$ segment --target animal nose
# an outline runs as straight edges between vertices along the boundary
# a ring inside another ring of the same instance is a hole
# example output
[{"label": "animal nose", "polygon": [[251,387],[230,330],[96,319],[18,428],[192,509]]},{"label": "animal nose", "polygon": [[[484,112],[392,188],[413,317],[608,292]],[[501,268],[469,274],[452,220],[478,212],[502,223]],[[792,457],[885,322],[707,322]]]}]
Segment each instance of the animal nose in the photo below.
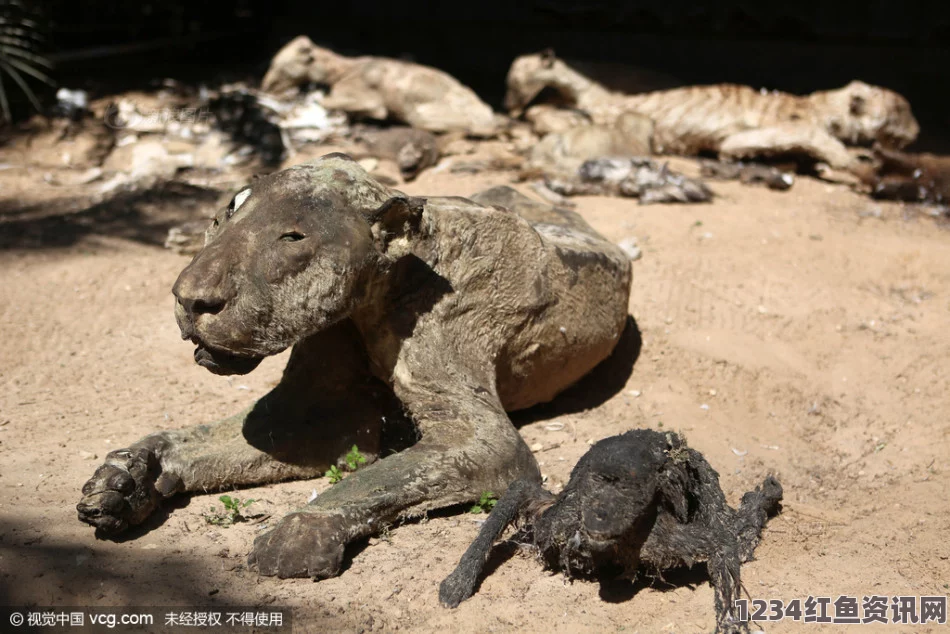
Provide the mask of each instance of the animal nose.
[{"label": "animal nose", "polygon": [[178,302],[185,311],[194,317],[201,315],[213,315],[221,312],[233,297],[234,293],[231,285],[227,283],[226,276],[220,274],[215,268],[209,269],[196,265],[197,261],[191,264],[181,273],[172,290]]},{"label": "animal nose", "polygon": [[608,540],[616,537],[624,532],[625,523],[622,517],[605,504],[591,501],[582,512],[582,519],[585,531],[594,540]]},{"label": "animal nose", "polygon": [[222,311],[230,298],[216,286],[209,289],[198,289],[196,285],[183,282],[181,276],[173,288],[173,293],[176,297],[178,302],[186,312],[196,317],[203,314],[213,315]]},{"label": "animal nose", "polygon": [[189,299],[179,297],[178,300],[188,312],[196,316],[202,314],[217,314],[225,307],[226,300],[219,298],[207,298]]}]

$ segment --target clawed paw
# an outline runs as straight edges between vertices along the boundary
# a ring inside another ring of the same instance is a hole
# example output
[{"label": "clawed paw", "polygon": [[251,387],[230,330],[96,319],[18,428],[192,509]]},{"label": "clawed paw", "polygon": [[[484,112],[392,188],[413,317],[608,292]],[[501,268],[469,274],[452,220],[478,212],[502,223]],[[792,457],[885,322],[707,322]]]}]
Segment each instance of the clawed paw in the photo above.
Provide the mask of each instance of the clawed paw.
[{"label": "clawed paw", "polygon": [[176,493],[181,488],[181,479],[171,474],[162,473],[159,461],[154,451],[144,447],[114,450],[106,456],[106,462],[98,468],[91,479],[86,482],[82,489],[83,497],[77,506],[80,520],[97,527],[97,535],[104,536],[114,535],[142,522],[159,504],[162,499]]},{"label": "clawed paw", "polygon": [[257,538],[249,558],[249,564],[258,568],[259,574],[283,578],[306,577],[321,579],[336,576],[340,573],[347,539],[346,522],[341,515],[327,515],[305,512],[295,512],[286,516],[270,531]]}]

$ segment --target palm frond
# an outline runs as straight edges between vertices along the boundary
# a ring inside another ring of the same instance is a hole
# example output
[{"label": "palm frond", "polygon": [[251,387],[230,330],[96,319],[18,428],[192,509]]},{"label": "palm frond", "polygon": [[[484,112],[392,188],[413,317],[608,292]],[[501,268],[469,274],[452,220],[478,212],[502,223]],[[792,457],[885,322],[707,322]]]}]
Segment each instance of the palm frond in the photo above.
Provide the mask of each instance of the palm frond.
[{"label": "palm frond", "polygon": [[44,31],[47,27],[42,15],[33,9],[32,5],[14,0],[0,0],[0,123],[12,121],[12,108],[3,75],[9,76],[36,111],[42,111],[42,105],[28,79],[33,79],[49,85],[54,85],[53,81],[44,71],[52,68],[51,62],[42,53],[46,39]]},{"label": "palm frond", "polygon": [[30,28],[38,28],[35,22],[29,21],[20,22],[15,26],[9,25],[0,17],[0,32],[8,35],[17,36],[38,41],[44,41],[45,39],[43,35]]},{"label": "palm frond", "polygon": [[37,42],[14,36],[5,34],[0,30],[0,42],[8,45],[15,46],[29,50],[35,50],[37,47]]},{"label": "palm frond", "polygon": [[4,121],[8,121],[12,120],[12,116],[5,89],[3,84],[2,75],[0,75],[0,111],[3,115]]},{"label": "palm frond", "polygon": [[7,46],[0,44],[0,55],[7,55],[20,58],[33,63],[34,64],[44,66],[47,68],[52,68],[52,63],[46,58],[23,49]]},{"label": "palm frond", "polygon": [[0,57],[0,68],[3,68],[13,79],[20,87],[23,92],[37,111],[42,111],[42,107],[33,91],[20,74],[8,61],[14,61],[12,60],[4,61]]},{"label": "palm frond", "polygon": [[9,58],[4,59],[1,55],[0,60],[4,64],[14,67],[20,71],[29,75],[51,86],[55,85],[55,83],[49,76],[20,60]]}]

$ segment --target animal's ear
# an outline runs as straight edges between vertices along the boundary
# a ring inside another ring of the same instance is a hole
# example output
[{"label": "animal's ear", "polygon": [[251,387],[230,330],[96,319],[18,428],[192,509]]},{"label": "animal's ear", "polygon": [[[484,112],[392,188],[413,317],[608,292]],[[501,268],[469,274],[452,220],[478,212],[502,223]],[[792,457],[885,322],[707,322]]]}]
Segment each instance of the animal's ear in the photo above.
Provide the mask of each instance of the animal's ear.
[{"label": "animal's ear", "polygon": [[659,483],[661,502],[681,523],[687,523],[689,519],[689,506],[687,496],[687,477],[685,473],[685,465],[677,464],[672,460],[668,460],[660,472]]},{"label": "animal's ear", "polygon": [[859,116],[865,113],[866,104],[866,100],[864,96],[857,94],[853,94],[850,99],[849,108],[850,114],[854,116]]},{"label": "animal's ear", "polygon": [[555,51],[550,47],[543,50],[540,54],[541,59],[543,67],[547,68],[551,68],[555,63],[556,59]]},{"label": "animal's ear", "polygon": [[393,255],[402,255],[412,240],[418,233],[425,202],[425,198],[400,196],[396,196],[389,199],[371,215],[370,222],[372,231],[377,248],[381,253],[389,253]]}]

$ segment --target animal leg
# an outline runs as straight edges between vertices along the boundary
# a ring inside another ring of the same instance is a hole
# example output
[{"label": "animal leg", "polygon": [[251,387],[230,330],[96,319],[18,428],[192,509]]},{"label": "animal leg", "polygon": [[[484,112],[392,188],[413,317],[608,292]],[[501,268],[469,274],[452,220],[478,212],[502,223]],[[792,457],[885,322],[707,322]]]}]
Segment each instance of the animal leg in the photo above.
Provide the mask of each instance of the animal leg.
[{"label": "animal leg", "polygon": [[454,608],[474,593],[476,584],[483,570],[494,543],[502,533],[522,512],[527,504],[532,501],[552,497],[534,480],[518,480],[511,485],[492,510],[476,538],[465,552],[456,568],[440,585],[439,597],[443,605]]},{"label": "animal leg", "polygon": [[722,141],[719,148],[719,154],[722,159],[737,160],[746,158],[769,157],[787,155],[804,155],[825,163],[836,169],[848,169],[854,165],[855,160],[841,141],[826,131],[809,126],[795,125],[785,125],[748,130],[732,134]]},{"label": "animal leg", "polygon": [[716,634],[728,634],[748,632],[748,623],[737,618],[735,607],[735,599],[739,597],[740,581],[740,562],[738,554],[732,548],[724,548],[712,553],[707,562],[707,570],[714,590],[716,615]]},{"label": "animal leg", "polygon": [[314,336],[296,346],[279,385],[242,413],[221,421],[151,434],[126,448],[108,453],[105,462],[82,488],[83,497],[77,506],[80,520],[95,526],[100,537],[115,534],[144,521],[159,505],[161,500],[179,492],[203,492],[320,475],[355,443],[363,453],[372,456],[378,452],[381,418],[398,404],[388,388],[370,376],[355,339],[355,329],[348,322]]},{"label": "animal leg", "polygon": [[[701,522],[682,524],[667,516],[657,524],[645,543],[641,552],[641,560],[649,563],[661,570],[683,565],[691,566],[698,562],[706,561],[708,575],[714,590],[717,622],[716,633],[747,631],[747,627],[736,618],[734,599],[738,597],[740,585],[740,560],[735,536],[721,522],[711,526]],[[704,505],[701,499],[699,505]]]},{"label": "animal leg", "polygon": [[919,161],[915,160],[915,156],[906,153],[888,149],[878,145],[874,147],[874,154],[881,162],[880,173],[892,173],[907,176],[913,176],[914,172],[920,168]]},{"label": "animal leg", "polygon": [[[735,513],[728,505],[719,483],[718,475],[705,458],[694,449],[680,447],[680,459],[685,458],[687,479],[672,488],[667,497],[673,504],[678,520],[672,515],[661,516],[642,549],[642,559],[661,569],[683,564],[690,566],[705,560],[709,577],[714,589],[717,624],[716,632],[747,632],[747,624],[737,620],[734,601],[741,586],[740,575],[740,526]],[[688,523],[681,523],[686,519],[687,507],[675,503],[681,496],[672,492],[681,488],[682,499],[692,498],[693,515]]]},{"label": "animal leg", "polygon": [[493,137],[497,131],[497,125],[493,113],[490,108],[480,102],[472,95],[470,100],[467,94],[459,94],[450,92],[433,101],[424,101],[412,105],[405,110],[406,122],[415,127],[435,132],[462,132],[481,137]]},{"label": "animal leg", "polygon": [[[376,533],[381,527],[400,518],[421,514],[425,511],[477,499],[482,492],[505,490],[511,482],[523,478],[540,483],[540,473],[535,459],[505,413],[494,389],[494,377],[485,376],[483,380],[468,380],[446,373],[445,368],[459,369],[463,364],[429,357],[423,351],[425,371],[419,377],[407,370],[397,369],[397,394],[415,418],[422,439],[410,448],[357,471],[316,498],[311,504],[283,518],[274,529],[256,539],[249,560],[264,576],[325,578],[339,574],[346,544]],[[431,351],[435,346],[423,346],[414,340],[410,349]]]}]

